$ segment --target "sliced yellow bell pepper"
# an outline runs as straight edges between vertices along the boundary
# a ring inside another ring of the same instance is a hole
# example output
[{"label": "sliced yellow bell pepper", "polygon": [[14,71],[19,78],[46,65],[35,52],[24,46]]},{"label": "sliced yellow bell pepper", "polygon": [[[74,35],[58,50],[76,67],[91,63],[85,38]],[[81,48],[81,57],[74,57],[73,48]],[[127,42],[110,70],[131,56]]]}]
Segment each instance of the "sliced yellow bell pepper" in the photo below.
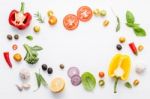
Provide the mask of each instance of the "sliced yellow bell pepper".
[{"label": "sliced yellow bell pepper", "polygon": [[114,93],[117,93],[116,88],[117,90],[117,84],[119,79],[122,80],[127,80],[129,76],[131,67],[131,61],[129,56],[128,55],[116,54],[112,59],[109,67],[108,74],[109,76],[115,79],[114,89]]}]

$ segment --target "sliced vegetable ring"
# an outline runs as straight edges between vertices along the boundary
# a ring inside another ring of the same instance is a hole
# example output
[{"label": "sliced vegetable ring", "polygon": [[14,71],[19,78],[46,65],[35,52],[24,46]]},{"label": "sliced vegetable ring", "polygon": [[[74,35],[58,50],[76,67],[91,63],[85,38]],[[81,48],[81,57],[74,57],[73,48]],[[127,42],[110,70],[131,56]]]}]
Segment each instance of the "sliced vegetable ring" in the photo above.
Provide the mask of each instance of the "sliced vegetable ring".
[{"label": "sliced vegetable ring", "polygon": [[93,16],[93,12],[91,8],[87,6],[84,6],[80,7],[77,11],[77,16],[80,21],[85,22],[89,21],[92,17]]},{"label": "sliced vegetable ring", "polygon": [[72,14],[69,14],[65,16],[63,20],[63,24],[66,29],[69,30],[73,30],[77,28],[79,24],[79,21],[76,15]]}]

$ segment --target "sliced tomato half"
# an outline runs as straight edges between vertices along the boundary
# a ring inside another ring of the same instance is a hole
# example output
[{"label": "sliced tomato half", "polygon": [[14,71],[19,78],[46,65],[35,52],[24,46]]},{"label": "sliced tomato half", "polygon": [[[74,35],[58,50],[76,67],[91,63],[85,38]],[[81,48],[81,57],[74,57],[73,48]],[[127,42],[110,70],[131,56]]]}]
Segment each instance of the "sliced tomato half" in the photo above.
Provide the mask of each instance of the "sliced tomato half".
[{"label": "sliced tomato half", "polygon": [[79,24],[79,20],[76,15],[72,14],[69,14],[65,16],[63,20],[63,24],[66,29],[69,30],[73,30],[77,28]]},{"label": "sliced tomato half", "polygon": [[92,9],[90,7],[86,6],[84,6],[80,7],[77,11],[77,16],[80,21],[85,22],[89,21],[92,17],[93,15]]}]

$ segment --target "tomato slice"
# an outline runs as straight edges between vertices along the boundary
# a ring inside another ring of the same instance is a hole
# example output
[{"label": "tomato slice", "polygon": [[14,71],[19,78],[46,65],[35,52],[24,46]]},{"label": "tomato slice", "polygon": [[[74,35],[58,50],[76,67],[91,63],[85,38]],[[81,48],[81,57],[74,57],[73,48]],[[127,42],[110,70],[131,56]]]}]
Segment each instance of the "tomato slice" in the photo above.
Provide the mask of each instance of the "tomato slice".
[{"label": "tomato slice", "polygon": [[65,16],[63,20],[63,24],[66,29],[69,30],[73,30],[77,28],[79,24],[79,20],[76,15],[72,14],[69,14]]},{"label": "tomato slice", "polygon": [[84,6],[80,7],[77,11],[77,17],[78,17],[80,21],[85,22],[89,21],[92,17],[93,15],[92,9],[90,7],[86,6]]}]

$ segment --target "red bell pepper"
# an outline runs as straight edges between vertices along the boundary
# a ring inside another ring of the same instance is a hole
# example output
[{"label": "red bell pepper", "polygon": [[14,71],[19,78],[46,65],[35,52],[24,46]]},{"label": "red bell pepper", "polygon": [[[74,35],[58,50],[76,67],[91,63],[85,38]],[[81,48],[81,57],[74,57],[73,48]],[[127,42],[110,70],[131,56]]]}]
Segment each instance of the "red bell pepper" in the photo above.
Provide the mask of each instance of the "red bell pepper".
[{"label": "red bell pepper", "polygon": [[135,55],[138,55],[138,52],[136,47],[134,43],[134,42],[130,43],[129,42],[129,46],[132,51]]},{"label": "red bell pepper", "polygon": [[6,62],[10,68],[12,68],[12,64],[10,60],[9,53],[10,52],[4,52],[3,54]]},{"label": "red bell pepper", "polygon": [[24,2],[21,3],[21,7],[20,11],[14,10],[11,11],[9,15],[9,24],[21,30],[22,30],[28,27],[29,26],[32,19],[32,17],[30,13],[28,12],[24,13]]}]

